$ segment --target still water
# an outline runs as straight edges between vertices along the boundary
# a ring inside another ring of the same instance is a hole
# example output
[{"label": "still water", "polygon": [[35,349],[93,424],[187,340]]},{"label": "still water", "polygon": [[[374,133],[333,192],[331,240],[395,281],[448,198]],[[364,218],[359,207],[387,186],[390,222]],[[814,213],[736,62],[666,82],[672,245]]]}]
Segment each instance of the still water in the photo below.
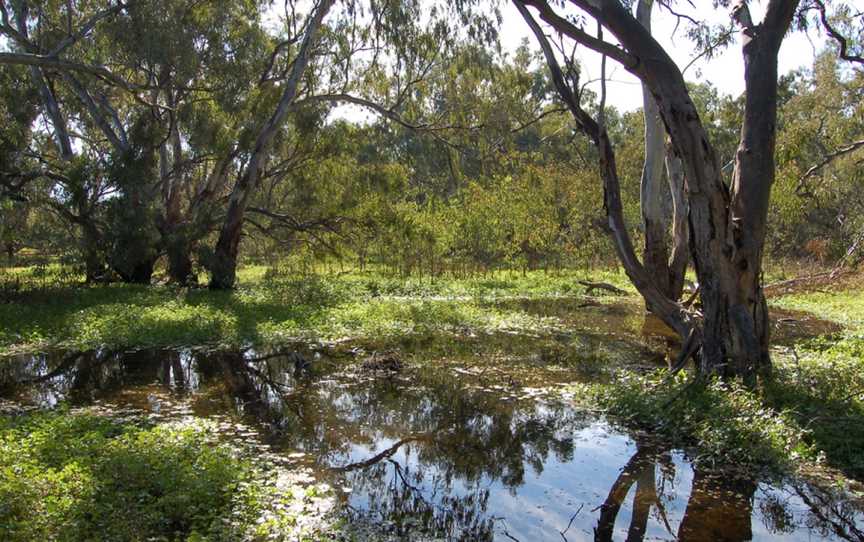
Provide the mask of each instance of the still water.
[{"label": "still water", "polygon": [[718,472],[695,467],[684,451],[666,448],[649,435],[624,431],[597,414],[570,406],[562,386],[571,381],[609,377],[604,368],[611,363],[636,363],[647,367],[663,362],[663,334],[637,340],[626,333],[585,332],[558,336],[518,337],[502,334],[477,337],[425,337],[406,339],[393,351],[372,353],[373,346],[296,344],[276,351],[241,350],[237,351],[168,350],[60,352],[0,359],[0,396],[4,408],[98,405],[109,410],[142,412],[155,420],[191,415],[238,422],[222,425],[248,428],[241,432],[226,431],[225,438],[252,440],[291,463],[311,468],[319,479],[337,488],[340,513],[349,526],[393,539],[492,540],[864,540],[864,508],[841,495],[798,480],[763,480],[742,472]]}]

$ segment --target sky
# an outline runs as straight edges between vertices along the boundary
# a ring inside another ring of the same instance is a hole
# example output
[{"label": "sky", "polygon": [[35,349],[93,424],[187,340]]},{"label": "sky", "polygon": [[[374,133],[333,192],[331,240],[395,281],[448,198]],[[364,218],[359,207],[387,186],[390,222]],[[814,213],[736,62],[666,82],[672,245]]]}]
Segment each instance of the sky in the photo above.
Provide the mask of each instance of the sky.
[{"label": "sky", "polygon": [[[695,82],[710,82],[722,93],[738,97],[744,90],[744,71],[739,36],[736,32],[735,41],[719,54],[710,59],[697,60],[685,73],[685,80]],[[696,54],[691,43],[685,36],[683,24],[676,31],[676,18],[655,4],[652,20],[653,34],[682,69],[689,64]],[[824,37],[812,31],[809,35],[799,32],[792,33],[784,39],[779,56],[779,73],[782,75],[802,67],[811,67],[816,53],[825,46]],[[607,63],[607,103],[623,111],[631,111],[642,107],[642,95],[640,81],[610,59]],[[526,23],[511,2],[501,2],[502,25],[500,35],[503,51],[513,53],[526,38],[533,49],[539,50],[534,37]],[[693,0],[707,6],[701,10],[689,8],[687,1],[676,3],[676,9],[699,20],[706,19],[713,23],[728,23],[730,13],[723,8],[713,9],[707,0]],[[581,46],[576,53],[582,67],[582,80],[586,82],[600,77],[600,56]],[[331,118],[343,118],[357,122],[370,122],[375,120],[374,114],[356,106],[342,105],[331,112]],[[752,0],[749,5],[754,22],[760,21],[767,1]],[[599,82],[588,86],[599,94]],[[551,34],[549,28],[541,21],[547,33]],[[853,0],[860,3],[864,4],[864,0]]]},{"label": "sky", "polygon": [[[739,36],[735,35],[737,40],[720,54],[709,60],[699,60],[685,72],[687,81],[710,82],[724,94],[739,95],[744,91],[744,71]],[[684,34],[683,25],[675,33],[675,18],[655,4],[652,20],[652,32],[682,69],[695,57],[693,46]],[[641,87],[637,78],[629,74],[623,67],[610,60],[607,64],[607,103],[623,110],[632,110],[642,106]],[[824,38],[814,33],[809,36],[799,32],[788,35],[782,44],[779,60],[779,73],[784,74],[801,67],[811,67],[816,52],[824,46]],[[514,50],[524,38],[529,38],[532,47],[536,48],[536,42],[532,33],[512,3],[508,2],[502,7],[503,20],[501,32],[504,50]],[[600,77],[600,56],[584,48],[576,49],[582,66],[582,80],[586,81]],[[675,7],[698,19],[706,18],[713,23],[727,23],[729,15],[723,8],[716,10],[709,8],[701,13],[693,8],[685,12],[686,2],[679,2]],[[750,2],[750,8],[754,21],[760,21],[766,3],[762,2]],[[593,89],[599,92],[599,82]]]}]

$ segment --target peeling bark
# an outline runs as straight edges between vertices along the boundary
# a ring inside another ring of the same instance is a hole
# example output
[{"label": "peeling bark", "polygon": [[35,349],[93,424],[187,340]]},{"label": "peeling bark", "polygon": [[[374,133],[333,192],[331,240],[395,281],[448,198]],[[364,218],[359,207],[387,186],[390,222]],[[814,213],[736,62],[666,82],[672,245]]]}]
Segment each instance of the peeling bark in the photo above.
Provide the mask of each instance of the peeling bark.
[{"label": "peeling bark", "polygon": [[689,238],[688,215],[689,208],[685,191],[685,181],[681,160],[674,156],[674,151],[667,145],[665,162],[669,187],[672,199],[672,252],[670,257],[669,268],[670,277],[669,286],[671,299],[680,299],[683,292],[686,271],[689,260]]},{"label": "peeling bark", "polygon": [[[667,232],[669,228],[669,222],[664,206],[664,201],[668,195],[669,185],[664,182],[664,130],[657,105],[648,88],[643,84],[644,150],[644,160],[640,183],[640,205],[644,229],[643,263],[647,270],[654,275],[658,287],[669,299],[678,299],[673,294],[671,287],[671,273],[667,243]],[[637,19],[646,30],[651,31],[651,12],[654,0],[640,0],[637,6]]]}]

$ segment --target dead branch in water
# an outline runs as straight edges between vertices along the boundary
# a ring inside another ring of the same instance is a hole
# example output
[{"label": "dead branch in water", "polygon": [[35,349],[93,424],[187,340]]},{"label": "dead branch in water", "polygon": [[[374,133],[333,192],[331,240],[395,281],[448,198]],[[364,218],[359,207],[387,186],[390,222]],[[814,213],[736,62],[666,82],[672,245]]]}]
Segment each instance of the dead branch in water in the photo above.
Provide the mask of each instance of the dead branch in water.
[{"label": "dead branch in water", "polygon": [[596,289],[607,291],[616,295],[626,295],[627,292],[608,283],[602,282],[595,282],[584,280],[576,281],[581,285],[585,286],[589,295]]}]

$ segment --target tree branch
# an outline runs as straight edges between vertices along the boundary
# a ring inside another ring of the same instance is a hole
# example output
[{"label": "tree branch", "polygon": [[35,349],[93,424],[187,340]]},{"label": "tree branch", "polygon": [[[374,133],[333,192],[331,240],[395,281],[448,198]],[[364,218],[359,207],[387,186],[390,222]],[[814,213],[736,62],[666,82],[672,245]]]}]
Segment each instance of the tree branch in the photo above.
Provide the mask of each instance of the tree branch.
[{"label": "tree branch", "polygon": [[106,18],[119,12],[130,5],[135,0],[130,0],[130,3],[121,3],[98,13],[92,17],[76,32],[68,36],[55,46],[47,56],[51,57],[55,57],[84,37],[95,27],[98,22]]},{"label": "tree branch", "polygon": [[824,167],[837,158],[850,153],[860,148],[864,147],[864,139],[854,142],[848,145],[828,154],[819,162],[808,169],[799,179],[796,188],[796,194],[800,196],[804,194],[805,184],[808,179],[818,173]]},{"label": "tree branch", "polygon": [[825,3],[821,0],[813,0],[820,15],[820,20],[827,33],[837,42],[840,48],[839,55],[843,60],[864,64],[864,56],[850,54],[848,50],[848,39],[840,33],[828,20]]},{"label": "tree branch", "polygon": [[520,0],[515,4],[529,5],[537,9],[541,19],[551,26],[557,31],[602,55],[607,56],[615,60],[631,71],[639,65],[639,59],[613,44],[592,36],[554,12],[547,2],[540,0]]},{"label": "tree branch", "polygon": [[149,89],[150,86],[131,83],[118,76],[103,66],[89,65],[45,55],[28,53],[0,52],[0,64],[11,64],[35,66],[45,69],[64,71],[75,71],[90,74],[116,86],[121,87],[131,92]]}]

